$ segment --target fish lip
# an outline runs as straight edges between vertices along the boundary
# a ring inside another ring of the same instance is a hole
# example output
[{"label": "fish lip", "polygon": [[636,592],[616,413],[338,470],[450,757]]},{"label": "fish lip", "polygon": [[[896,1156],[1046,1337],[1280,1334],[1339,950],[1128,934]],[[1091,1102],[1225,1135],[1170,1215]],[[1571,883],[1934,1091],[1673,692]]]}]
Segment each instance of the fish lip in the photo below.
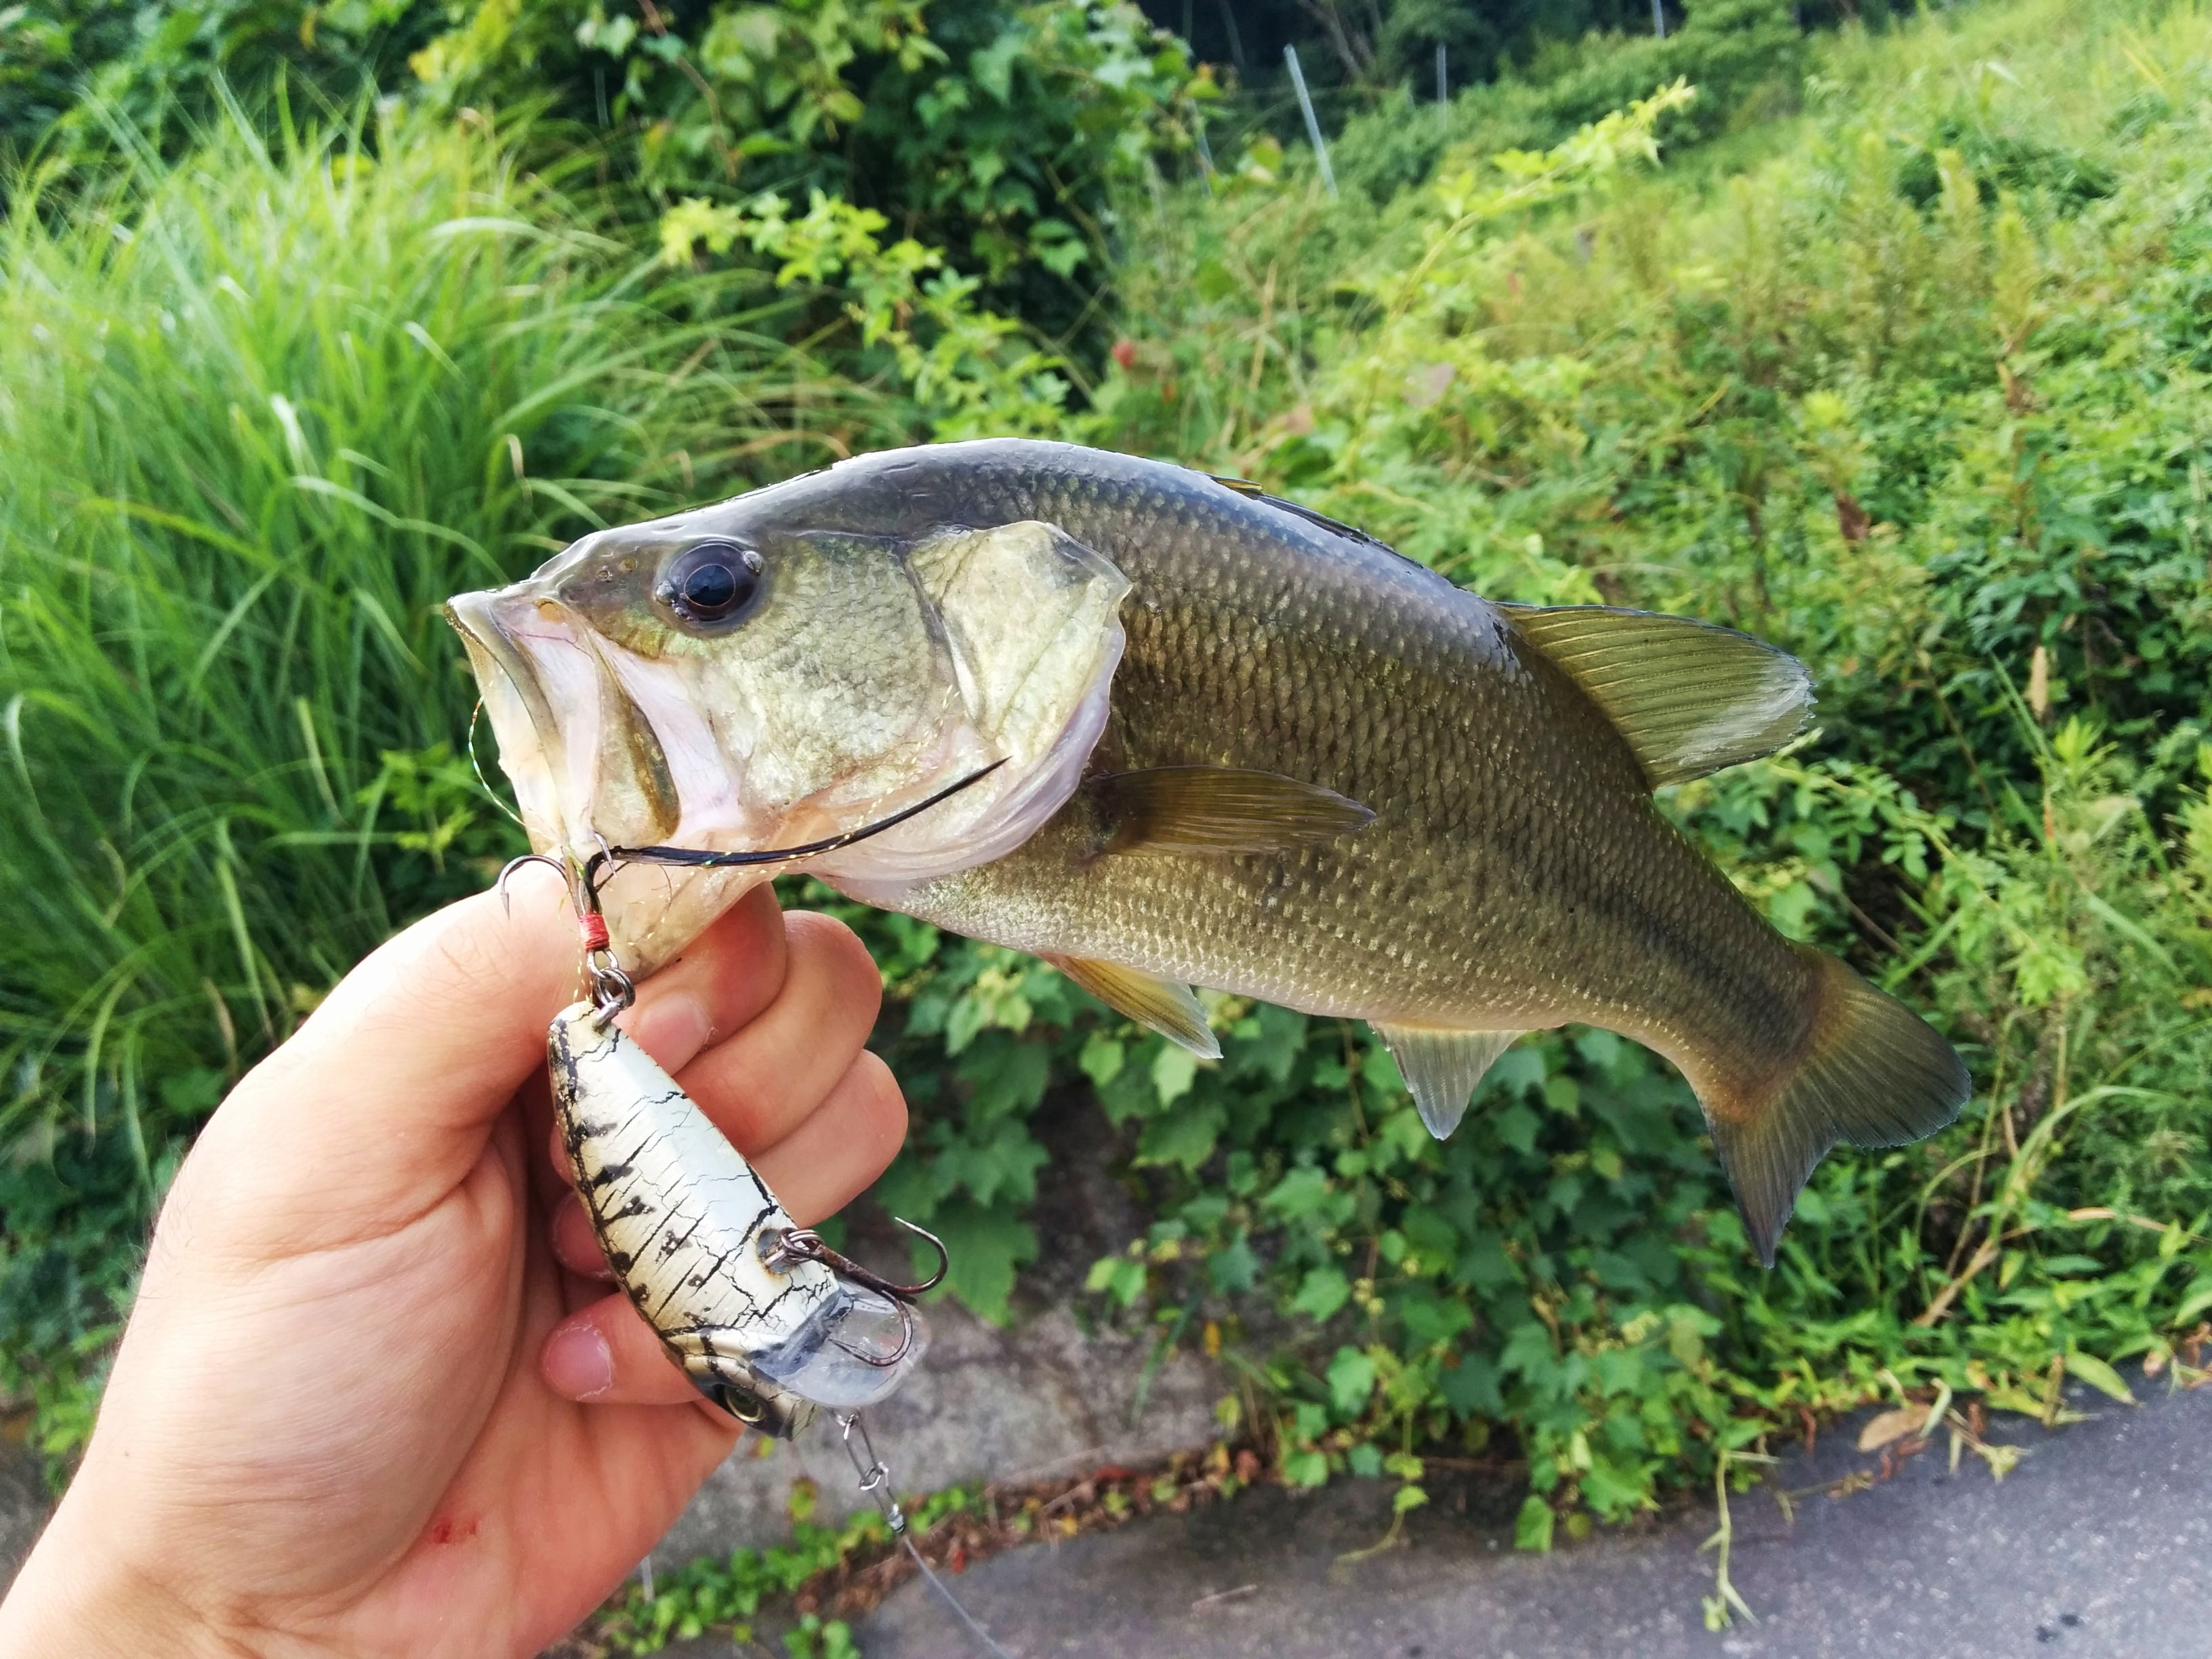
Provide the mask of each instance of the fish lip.
[{"label": "fish lip", "polygon": [[[568,775],[566,736],[529,653],[500,616],[501,604],[525,596],[513,588],[475,591],[453,596],[444,606],[444,615],[462,638],[482,690],[486,665],[495,667],[514,692],[529,722],[550,775],[556,779]],[[499,732],[497,713],[494,712],[495,736],[504,744],[507,735]]]}]

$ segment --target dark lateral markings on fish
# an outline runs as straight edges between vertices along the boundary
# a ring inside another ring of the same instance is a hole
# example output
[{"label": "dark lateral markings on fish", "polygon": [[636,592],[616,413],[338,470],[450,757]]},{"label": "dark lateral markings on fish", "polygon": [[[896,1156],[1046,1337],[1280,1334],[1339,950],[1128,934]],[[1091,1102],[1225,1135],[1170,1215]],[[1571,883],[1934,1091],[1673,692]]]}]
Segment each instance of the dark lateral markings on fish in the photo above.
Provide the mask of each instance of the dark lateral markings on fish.
[{"label": "dark lateral markings on fish", "polygon": [[[1656,808],[1652,792],[1772,751],[1806,726],[1814,686],[1796,659],[1742,633],[1692,620],[1601,606],[1527,607],[1468,592],[1360,532],[1237,480],[1068,445],[994,439],[866,455],[710,507],[586,536],[520,584],[451,601],[534,845],[574,857],[602,845],[756,851],[854,836],[803,866],[856,898],[1049,960],[1110,1008],[1209,1059],[1219,1052],[1193,985],[1373,1024],[1434,1134],[1452,1132],[1488,1066],[1522,1032],[1577,1022],[1624,1033],[1673,1060],[1693,1087],[1760,1258],[1769,1261],[1802,1184],[1830,1146],[1901,1145],[1951,1122],[1971,1087],[1959,1055],[1918,1017],[1832,957],[1783,937]],[[618,869],[602,890],[616,956],[635,975],[668,961],[765,869]],[[857,834],[965,778],[974,781],[880,833]]]}]

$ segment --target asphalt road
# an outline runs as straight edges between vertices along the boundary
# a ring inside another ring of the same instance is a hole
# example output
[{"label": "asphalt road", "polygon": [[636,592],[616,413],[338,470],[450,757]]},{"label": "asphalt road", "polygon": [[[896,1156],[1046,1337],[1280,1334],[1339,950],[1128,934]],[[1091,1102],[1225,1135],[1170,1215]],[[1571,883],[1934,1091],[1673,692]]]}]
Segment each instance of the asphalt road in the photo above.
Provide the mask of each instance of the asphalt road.
[{"label": "asphalt road", "polygon": [[[1770,1490],[1735,1498],[1733,1579],[1758,1620],[1708,1632],[1699,1609],[1713,1589],[1711,1508],[1688,1510],[1642,1530],[1595,1538],[1540,1559],[1511,1551],[1510,1484],[1439,1489],[1433,1507],[1415,1513],[1406,1546],[1353,1563],[1339,1558],[1377,1540],[1387,1523],[1387,1490],[1338,1486],[1309,1497],[1261,1488],[1212,1509],[1002,1555],[974,1566],[955,1581],[959,1595],[1014,1659],[1584,1659],[1616,1654],[1645,1659],[2209,1659],[2212,1637],[2212,1388],[2177,1395],[2137,1380],[2145,1404],[2131,1411],[2094,1394],[2075,1401],[2094,1419],[2051,1433],[2031,1423],[1991,1432],[2027,1454],[2000,1486],[1971,1452],[1954,1475],[1942,1444],[1899,1463],[1892,1478],[1844,1498],[1801,1498],[1790,1521]],[[866,1659],[975,1659],[980,1651],[919,1583],[910,1582],[855,1631]],[[1855,1424],[1775,1472],[1784,1490],[1821,1486],[1879,1462],[1854,1449]]]},{"label": "asphalt road", "polygon": [[[1821,1489],[1881,1462],[1854,1450],[1855,1424],[1824,1436],[1814,1455],[1791,1452],[1765,1489],[1735,1498],[1733,1577],[1757,1619],[1709,1633],[1699,1609],[1713,1588],[1710,1505],[1533,1558],[1510,1547],[1519,1486],[1507,1477],[1431,1475],[1432,1505],[1412,1516],[1405,1547],[1348,1562],[1386,1530],[1388,1488],[1352,1482],[1301,1497],[1265,1487],[1188,1516],[1156,1516],[1115,1531],[1017,1550],[975,1565],[953,1581],[959,1595],[1016,1659],[2212,1659],[2212,1387],[2181,1395],[2136,1380],[2144,1404],[2130,1411],[2094,1394],[2073,1399],[2092,1419],[2052,1433],[2010,1419],[1991,1432],[2027,1454],[2001,1486],[1971,1454],[1953,1475],[1942,1446],[1896,1462],[1891,1478],[1843,1498],[1801,1496],[1790,1519],[1770,1490]],[[981,1651],[919,1583],[909,1582],[856,1631],[866,1659],[980,1659]],[[0,1581],[36,1528],[40,1497],[27,1458],[0,1457],[22,1489],[1,1534]],[[762,1650],[704,1640],[671,1650],[670,1659],[757,1659]]]}]

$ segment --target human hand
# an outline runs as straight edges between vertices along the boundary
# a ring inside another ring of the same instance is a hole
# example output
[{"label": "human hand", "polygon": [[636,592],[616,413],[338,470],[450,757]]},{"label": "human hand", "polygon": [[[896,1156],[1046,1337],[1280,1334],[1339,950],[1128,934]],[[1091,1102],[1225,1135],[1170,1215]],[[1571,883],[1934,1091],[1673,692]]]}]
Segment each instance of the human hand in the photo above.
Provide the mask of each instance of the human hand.
[{"label": "human hand", "polygon": [[[606,1290],[605,1265],[554,1143],[543,1054],[550,1018],[576,997],[575,928],[554,878],[523,871],[512,884],[512,914],[486,893],[435,915],[372,954],[213,1115],[174,1181],[83,1464],[0,1613],[0,1655],[532,1654],[580,1621],[644,1555],[735,1440],[738,1426],[699,1398],[627,1300]],[[758,1167],[800,1225],[834,1212],[875,1180],[903,1138],[906,1108],[886,1066],[862,1048],[880,1000],[878,972],[849,931],[818,915],[782,917],[763,886],[644,986],[623,1024]]]}]

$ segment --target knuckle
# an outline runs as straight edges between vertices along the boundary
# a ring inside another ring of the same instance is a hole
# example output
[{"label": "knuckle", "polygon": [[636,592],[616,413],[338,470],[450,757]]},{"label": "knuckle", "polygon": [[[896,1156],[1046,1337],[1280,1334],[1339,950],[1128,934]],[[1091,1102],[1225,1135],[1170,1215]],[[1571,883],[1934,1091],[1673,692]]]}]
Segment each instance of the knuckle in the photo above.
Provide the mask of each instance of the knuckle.
[{"label": "knuckle", "polygon": [[804,951],[810,970],[821,975],[830,995],[842,1006],[865,1010],[870,1024],[881,1005],[882,977],[865,945],[848,926],[834,918],[815,913],[792,914],[787,919],[794,952]]},{"label": "knuckle", "polygon": [[872,1129],[878,1130],[894,1148],[904,1135],[908,1111],[902,1089],[888,1063],[872,1050],[863,1050],[856,1060],[851,1072],[859,1113]]}]

